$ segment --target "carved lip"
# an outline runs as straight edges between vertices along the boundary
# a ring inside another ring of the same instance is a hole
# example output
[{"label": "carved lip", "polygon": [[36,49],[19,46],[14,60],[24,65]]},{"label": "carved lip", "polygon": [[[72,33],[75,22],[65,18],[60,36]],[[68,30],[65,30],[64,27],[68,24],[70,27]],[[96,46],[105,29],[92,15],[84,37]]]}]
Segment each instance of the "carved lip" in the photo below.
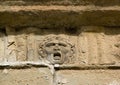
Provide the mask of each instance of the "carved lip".
[{"label": "carved lip", "polygon": [[59,52],[55,52],[53,55],[53,59],[56,60],[61,60],[61,53]]}]

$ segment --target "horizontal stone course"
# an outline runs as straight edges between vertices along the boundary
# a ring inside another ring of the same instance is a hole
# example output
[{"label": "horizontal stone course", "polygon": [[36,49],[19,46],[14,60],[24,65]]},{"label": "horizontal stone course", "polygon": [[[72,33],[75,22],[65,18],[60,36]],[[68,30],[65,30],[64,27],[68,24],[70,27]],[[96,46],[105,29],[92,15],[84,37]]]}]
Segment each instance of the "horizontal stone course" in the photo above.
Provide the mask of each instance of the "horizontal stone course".
[{"label": "horizontal stone course", "polygon": [[12,85],[37,85],[41,84],[46,85],[52,85],[52,76],[49,70],[50,69],[44,68],[33,68],[29,69],[7,69],[3,70],[5,69],[2,70],[1,68],[0,73],[0,81],[1,85],[9,85],[7,84]]},{"label": "horizontal stone course", "polygon": [[68,27],[72,27],[77,28],[83,25],[87,26],[85,25],[106,26],[120,26],[120,7],[118,6],[109,7],[105,7],[87,6],[0,6],[0,23],[1,27],[8,26],[16,27],[23,26],[37,26],[41,28],[58,28],[62,26],[63,28]]},{"label": "horizontal stone course", "polygon": [[120,0],[0,0],[0,46],[1,44],[0,51],[0,84],[3,85],[119,85],[120,83],[120,52]]},{"label": "horizontal stone course", "polygon": [[3,5],[92,5],[103,6],[107,6],[120,5],[120,0],[0,0],[0,4]]}]

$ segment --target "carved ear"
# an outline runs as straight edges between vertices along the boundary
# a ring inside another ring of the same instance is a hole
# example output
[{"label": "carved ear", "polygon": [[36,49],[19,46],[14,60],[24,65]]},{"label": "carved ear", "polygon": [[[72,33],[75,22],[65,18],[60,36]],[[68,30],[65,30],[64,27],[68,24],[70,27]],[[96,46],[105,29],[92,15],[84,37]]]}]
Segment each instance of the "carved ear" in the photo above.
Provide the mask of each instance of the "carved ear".
[{"label": "carved ear", "polygon": [[39,48],[41,49],[38,49],[38,54],[39,54],[41,58],[45,58],[47,55],[44,49],[43,48]]}]

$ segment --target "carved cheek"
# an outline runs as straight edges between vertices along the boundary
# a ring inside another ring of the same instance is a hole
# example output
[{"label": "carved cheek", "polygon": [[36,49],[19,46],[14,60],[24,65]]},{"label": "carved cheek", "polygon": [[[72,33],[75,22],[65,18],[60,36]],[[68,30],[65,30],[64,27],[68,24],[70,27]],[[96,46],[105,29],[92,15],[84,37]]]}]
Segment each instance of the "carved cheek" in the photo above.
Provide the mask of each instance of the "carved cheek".
[{"label": "carved cheek", "polygon": [[46,53],[51,54],[53,53],[53,49],[51,48],[46,47],[46,49],[45,47]]},{"label": "carved cheek", "polygon": [[66,54],[67,53],[71,50],[70,49],[65,47],[62,49],[62,53]]}]

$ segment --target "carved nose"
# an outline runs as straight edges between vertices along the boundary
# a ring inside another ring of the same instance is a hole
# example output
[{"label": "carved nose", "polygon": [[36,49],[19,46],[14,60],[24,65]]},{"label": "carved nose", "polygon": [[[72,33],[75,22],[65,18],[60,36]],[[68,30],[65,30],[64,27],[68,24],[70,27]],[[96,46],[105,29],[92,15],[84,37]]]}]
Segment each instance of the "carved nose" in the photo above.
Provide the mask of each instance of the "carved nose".
[{"label": "carved nose", "polygon": [[57,47],[54,48],[55,51],[59,50],[61,50]]},{"label": "carved nose", "polygon": [[58,45],[56,44],[54,49],[55,51],[60,50]]}]

